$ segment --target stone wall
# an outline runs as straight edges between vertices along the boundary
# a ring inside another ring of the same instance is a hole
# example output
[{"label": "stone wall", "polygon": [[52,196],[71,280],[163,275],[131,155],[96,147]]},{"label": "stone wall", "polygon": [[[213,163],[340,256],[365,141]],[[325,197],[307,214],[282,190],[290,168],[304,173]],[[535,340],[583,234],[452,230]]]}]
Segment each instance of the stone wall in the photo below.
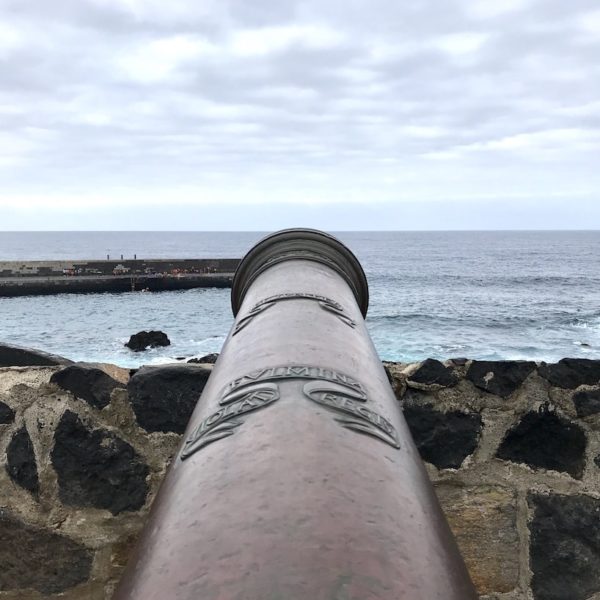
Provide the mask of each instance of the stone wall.
[{"label": "stone wall", "polygon": [[482,596],[489,599],[596,600],[600,598],[600,384],[600,361],[565,359],[552,365],[523,362],[449,361],[444,364],[430,360],[418,365],[388,365],[405,415],[476,586]]},{"label": "stone wall", "polygon": [[[600,361],[566,360],[554,365],[525,362],[429,361],[412,365],[385,363],[391,381],[481,597],[490,600],[599,600],[600,592]],[[134,374],[110,365],[65,364],[52,366],[0,367],[0,508],[0,598],[30,599],[49,598],[109,600],[196,400],[210,373],[211,365],[176,365],[142,368]]]}]

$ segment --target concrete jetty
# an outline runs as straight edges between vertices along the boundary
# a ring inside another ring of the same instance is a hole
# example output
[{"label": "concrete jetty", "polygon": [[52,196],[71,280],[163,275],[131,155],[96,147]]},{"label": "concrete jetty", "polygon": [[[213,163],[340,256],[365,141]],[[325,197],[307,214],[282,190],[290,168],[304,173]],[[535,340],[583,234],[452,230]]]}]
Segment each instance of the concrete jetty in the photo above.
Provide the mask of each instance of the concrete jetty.
[{"label": "concrete jetty", "polygon": [[240,259],[220,258],[212,259],[152,259],[94,260],[28,261],[0,261],[0,297],[9,297],[31,295],[44,295],[62,293],[84,293],[176,290],[203,287],[231,287],[231,281]]}]

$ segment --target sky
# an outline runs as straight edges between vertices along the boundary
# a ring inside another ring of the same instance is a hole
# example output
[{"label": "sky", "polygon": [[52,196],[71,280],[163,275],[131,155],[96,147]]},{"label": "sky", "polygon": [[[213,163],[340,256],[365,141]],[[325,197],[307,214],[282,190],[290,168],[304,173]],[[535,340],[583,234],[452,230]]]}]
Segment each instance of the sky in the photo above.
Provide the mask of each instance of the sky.
[{"label": "sky", "polygon": [[596,0],[257,0],[0,0],[0,230],[268,230],[297,225],[333,230],[526,229],[600,229],[600,6]]}]

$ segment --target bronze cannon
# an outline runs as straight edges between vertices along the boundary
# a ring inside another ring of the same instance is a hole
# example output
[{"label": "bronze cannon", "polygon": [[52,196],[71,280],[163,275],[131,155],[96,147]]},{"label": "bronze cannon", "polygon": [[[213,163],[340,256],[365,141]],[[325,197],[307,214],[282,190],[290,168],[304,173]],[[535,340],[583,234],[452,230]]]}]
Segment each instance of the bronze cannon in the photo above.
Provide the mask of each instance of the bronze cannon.
[{"label": "bronze cannon", "polygon": [[359,261],[342,243],[328,234],[304,228],[276,232],[257,243],[240,263],[233,282],[232,304],[235,321],[154,503],[146,526],[114,598],[121,600],[472,600],[477,596],[365,325],[368,302],[367,281]]}]

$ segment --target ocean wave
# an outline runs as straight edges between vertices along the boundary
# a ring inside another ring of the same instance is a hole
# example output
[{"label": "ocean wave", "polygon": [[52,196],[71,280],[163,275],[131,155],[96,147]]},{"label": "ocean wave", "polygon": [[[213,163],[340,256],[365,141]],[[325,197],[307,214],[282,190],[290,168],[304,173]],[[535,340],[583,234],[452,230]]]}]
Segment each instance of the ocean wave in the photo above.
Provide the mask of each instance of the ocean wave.
[{"label": "ocean wave", "polygon": [[523,327],[534,328],[542,323],[540,319],[530,316],[508,314],[498,317],[473,316],[468,313],[444,315],[429,313],[404,313],[402,314],[390,314],[376,315],[367,317],[367,323],[376,326],[387,324],[415,325],[415,323],[426,324],[432,328],[449,326],[453,327],[467,326],[465,327],[496,328],[502,329],[507,328]]},{"label": "ocean wave", "polygon": [[218,342],[220,344],[224,343],[226,339],[227,335],[214,335],[206,338],[198,339],[200,340],[190,339],[189,344],[193,346],[199,347],[203,347],[207,345],[213,345]]},{"label": "ocean wave", "polygon": [[600,330],[600,316],[589,318],[576,318],[571,320],[570,325],[575,328],[586,329]]},{"label": "ocean wave", "polygon": [[468,286],[477,288],[482,287],[518,288],[527,287],[539,288],[543,286],[563,288],[568,287],[584,287],[593,289],[600,285],[600,278],[583,275],[548,275],[544,276],[536,275],[505,275],[494,273],[486,275],[466,273],[462,274],[444,274],[428,272],[423,273],[383,274],[376,275],[369,279],[372,287],[402,286],[400,289],[413,286],[417,289],[426,285],[440,286],[440,284],[463,287]]}]

